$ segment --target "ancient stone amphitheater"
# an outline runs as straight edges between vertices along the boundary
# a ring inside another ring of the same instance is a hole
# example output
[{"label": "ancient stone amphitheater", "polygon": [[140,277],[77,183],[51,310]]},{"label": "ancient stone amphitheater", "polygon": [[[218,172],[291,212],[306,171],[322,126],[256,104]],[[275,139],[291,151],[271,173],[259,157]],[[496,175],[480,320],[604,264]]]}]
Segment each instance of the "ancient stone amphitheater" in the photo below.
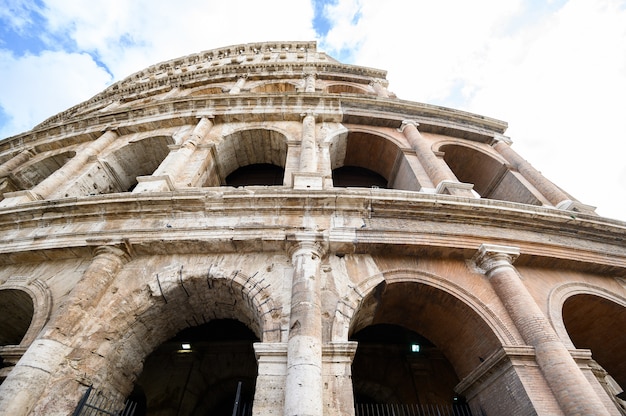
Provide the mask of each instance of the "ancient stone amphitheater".
[{"label": "ancient stone amphitheater", "polygon": [[132,414],[139,415],[524,415],[618,415],[625,414],[626,360],[626,223],[604,218],[549,181],[513,150],[502,121],[457,110],[402,100],[388,90],[385,71],[344,64],[319,51],[315,42],[277,42],[230,46],[159,63],[116,83],[93,98],[47,120],[30,131],[0,141],[0,415]]}]

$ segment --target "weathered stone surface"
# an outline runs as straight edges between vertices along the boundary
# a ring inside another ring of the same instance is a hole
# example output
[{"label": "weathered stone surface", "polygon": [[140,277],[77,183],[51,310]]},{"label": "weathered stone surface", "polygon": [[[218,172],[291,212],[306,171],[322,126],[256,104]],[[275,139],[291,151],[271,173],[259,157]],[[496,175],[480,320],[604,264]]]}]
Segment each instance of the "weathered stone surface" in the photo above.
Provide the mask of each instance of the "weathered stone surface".
[{"label": "weathered stone surface", "polygon": [[[238,382],[242,382],[240,406],[253,406],[253,415],[355,415],[355,405],[451,405],[465,400],[474,414],[624,414],[625,404],[615,396],[626,386],[626,250],[626,223],[600,217],[549,181],[513,151],[501,121],[456,110],[400,100],[388,88],[385,71],[342,64],[316,49],[314,41],[237,45],[183,57],[149,67],[109,87],[97,96],[41,123],[35,129],[0,142],[0,341],[0,415],[70,415],[89,385],[119,408],[126,398],[145,403],[138,414],[231,414]],[[339,187],[335,174],[343,167],[358,174]]]}]

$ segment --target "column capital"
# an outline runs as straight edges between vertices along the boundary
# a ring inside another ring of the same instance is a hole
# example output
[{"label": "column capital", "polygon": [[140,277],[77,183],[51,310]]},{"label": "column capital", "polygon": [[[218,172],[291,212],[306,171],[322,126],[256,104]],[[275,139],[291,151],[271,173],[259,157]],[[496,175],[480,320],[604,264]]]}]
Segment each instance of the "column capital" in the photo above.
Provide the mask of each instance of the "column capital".
[{"label": "column capital", "polygon": [[492,146],[500,142],[506,143],[508,145],[512,145],[513,143],[512,139],[509,137],[502,134],[495,134],[493,138]]},{"label": "column capital", "polygon": [[486,274],[488,274],[498,267],[512,267],[512,265],[519,255],[520,251],[518,247],[487,244],[482,244],[472,259],[479,268]]},{"label": "column capital", "polygon": [[316,118],[319,115],[315,112],[311,111],[306,111],[308,112],[302,112],[300,115],[303,119],[309,116]]},{"label": "column capital", "polygon": [[298,256],[311,253],[319,258],[323,258],[327,254],[329,246],[327,238],[324,234],[312,232],[310,233],[302,232],[304,233],[295,233],[287,236],[288,246],[288,254],[292,259]]},{"label": "column capital", "polygon": [[417,130],[417,128],[419,125],[419,123],[415,120],[407,119],[402,121],[401,125],[398,129],[398,131],[403,132],[406,127],[410,125],[415,127]]},{"label": "column capital", "polygon": [[132,255],[132,249],[128,242],[110,243],[104,243],[104,242],[93,247],[92,251],[92,255],[94,258],[100,256],[110,256],[115,258],[123,264],[127,263],[131,259]]}]

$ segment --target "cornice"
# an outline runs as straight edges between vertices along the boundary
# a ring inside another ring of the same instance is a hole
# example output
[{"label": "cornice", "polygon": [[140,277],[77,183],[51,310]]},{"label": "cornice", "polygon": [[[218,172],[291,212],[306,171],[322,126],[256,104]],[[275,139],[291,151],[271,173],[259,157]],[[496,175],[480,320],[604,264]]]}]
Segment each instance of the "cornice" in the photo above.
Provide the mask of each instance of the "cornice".
[{"label": "cornice", "polygon": [[321,121],[340,122],[398,128],[405,119],[413,119],[419,122],[421,131],[445,133],[451,136],[482,142],[489,142],[506,130],[507,124],[501,121],[457,110],[420,103],[352,94],[319,94],[315,93],[267,94],[226,94],[192,97],[177,97],[105,111],[99,111],[76,117],[61,124],[42,127],[0,142],[0,163],[25,149],[29,149],[44,141],[47,148],[58,148],[95,139],[106,129],[116,128],[121,135],[195,123],[195,118],[208,114],[215,115],[217,123],[235,121],[300,121],[300,114],[314,108]]},{"label": "cornice", "polygon": [[[495,244],[519,247],[521,254],[515,265],[559,265],[566,268],[590,269],[600,273],[624,273],[626,269],[626,253],[623,248],[626,237],[626,223],[583,214],[573,219],[567,211],[496,201],[386,190],[298,191],[286,188],[259,188],[254,189],[208,188],[191,191],[150,194],[119,194],[35,202],[0,210],[0,257],[6,262],[17,261],[30,253],[39,252],[41,256],[63,257],[60,251],[68,251],[65,255],[74,256],[95,238],[128,241],[139,254],[184,252],[197,250],[236,251],[264,251],[285,250],[290,241],[288,236],[301,231],[298,219],[306,213],[320,223],[327,222],[330,252],[341,253],[378,252],[404,254],[433,254],[470,258],[481,244]],[[331,219],[337,214],[360,226],[334,226]],[[247,221],[253,211],[254,221]]]}]

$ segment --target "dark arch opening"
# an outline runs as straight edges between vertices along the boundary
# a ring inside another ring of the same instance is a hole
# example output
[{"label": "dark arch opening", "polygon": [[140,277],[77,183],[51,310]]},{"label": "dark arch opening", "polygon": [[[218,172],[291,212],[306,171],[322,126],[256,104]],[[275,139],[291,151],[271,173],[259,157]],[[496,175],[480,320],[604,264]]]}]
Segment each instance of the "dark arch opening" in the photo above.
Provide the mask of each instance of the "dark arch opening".
[{"label": "dark arch opening", "polygon": [[370,187],[387,188],[387,180],[381,175],[369,169],[355,166],[343,166],[332,171],[333,185],[335,187]]},{"label": "dark arch opening", "polygon": [[[465,302],[448,292],[422,282],[408,281],[389,283],[383,281],[366,295],[352,320],[349,338],[359,342],[353,364],[353,376],[355,400],[369,400],[377,406],[376,411],[383,411],[387,406],[398,404],[412,410],[414,406],[438,405],[453,413],[457,407],[468,415],[469,408],[454,390],[458,383],[498,349],[501,343],[487,322]],[[357,415],[367,414],[368,408],[360,408],[357,403]],[[419,345],[419,352],[413,349],[414,344]]]},{"label": "dark arch opening", "polygon": [[562,312],[564,324],[571,339],[576,348],[591,349],[593,359],[605,369],[619,385],[623,391],[626,390],[626,308],[610,300],[598,296],[587,294],[579,294],[568,298],[564,303]]},{"label": "dark arch opening", "polygon": [[352,373],[355,402],[359,404],[455,404],[454,386],[460,382],[450,363],[436,346],[426,338],[416,332],[395,324],[376,324],[366,327],[357,333],[351,338],[359,343],[352,367]]},{"label": "dark arch opening", "polygon": [[201,325],[180,331],[176,336],[162,344],[146,358],[142,374],[136,382],[133,394],[129,397],[139,401],[145,400],[145,409],[143,414],[158,414],[162,416],[174,416],[181,415],[198,416],[202,415],[231,416],[239,382],[241,382],[240,415],[251,414],[251,410],[257,374],[257,365],[252,343],[259,341],[256,336],[244,323],[231,319],[217,319]]},{"label": "dark arch opening", "polygon": [[7,289],[5,290],[0,290],[0,346],[11,345],[19,345],[29,328],[33,318],[34,312],[34,305],[32,299],[29,294],[21,290],[13,289]]},{"label": "dark arch opening", "polygon": [[225,180],[227,186],[252,186],[256,185],[261,186],[278,186],[283,185],[284,175],[284,170],[282,167],[266,163],[261,163],[243,166],[237,169],[227,176]]},{"label": "dark arch opening", "polygon": [[509,170],[507,166],[493,157],[468,146],[450,144],[441,146],[439,150],[444,152],[444,159],[459,181],[474,184],[474,189],[481,197],[485,198],[536,205],[543,204],[514,173]]}]

